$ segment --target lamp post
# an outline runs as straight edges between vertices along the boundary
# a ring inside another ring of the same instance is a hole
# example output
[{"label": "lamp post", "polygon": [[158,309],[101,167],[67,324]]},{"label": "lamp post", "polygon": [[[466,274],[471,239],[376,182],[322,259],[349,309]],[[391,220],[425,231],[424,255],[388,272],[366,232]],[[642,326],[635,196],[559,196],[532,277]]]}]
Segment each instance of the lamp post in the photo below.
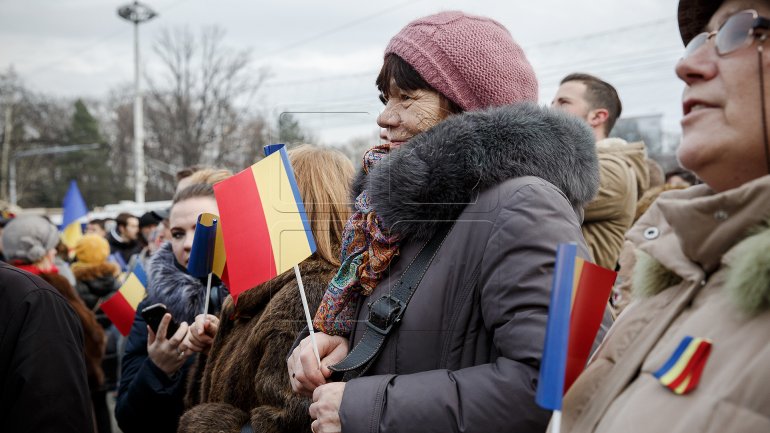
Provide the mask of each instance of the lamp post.
[{"label": "lamp post", "polygon": [[134,157],[135,179],[135,201],[138,203],[145,203],[145,197],[146,179],[144,165],[144,136],[143,119],[142,100],[140,83],[141,79],[140,70],[139,31],[139,24],[148,21],[158,15],[147,6],[136,1],[131,4],[118,8],[118,16],[134,23],[134,44],[135,76],[134,123]]}]

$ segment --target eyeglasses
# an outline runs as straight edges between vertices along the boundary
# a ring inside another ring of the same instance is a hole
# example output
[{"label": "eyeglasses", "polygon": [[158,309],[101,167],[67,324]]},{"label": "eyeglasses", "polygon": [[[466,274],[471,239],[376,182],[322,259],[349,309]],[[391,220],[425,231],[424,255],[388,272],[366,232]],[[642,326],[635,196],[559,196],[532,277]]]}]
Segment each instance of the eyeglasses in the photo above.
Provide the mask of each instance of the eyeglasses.
[{"label": "eyeglasses", "polygon": [[736,13],[729,17],[721,27],[716,31],[700,33],[691,40],[685,48],[683,59],[689,57],[710,39],[716,36],[715,46],[718,55],[722,56],[726,55],[751,44],[755,38],[762,36],[755,31],[758,29],[770,29],[770,21],[766,18],[759,16],[755,10],[745,10]]}]

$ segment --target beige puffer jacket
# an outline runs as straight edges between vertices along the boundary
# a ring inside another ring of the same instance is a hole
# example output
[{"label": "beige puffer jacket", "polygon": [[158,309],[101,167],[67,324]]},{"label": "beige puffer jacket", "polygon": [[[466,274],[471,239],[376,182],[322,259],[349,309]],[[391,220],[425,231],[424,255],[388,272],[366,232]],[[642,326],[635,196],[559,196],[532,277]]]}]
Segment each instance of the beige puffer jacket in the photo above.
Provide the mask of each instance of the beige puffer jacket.
[{"label": "beige puffer jacket", "polygon": [[[705,185],[664,193],[627,235],[637,248],[638,261],[634,270],[633,287],[636,299],[621,315],[611,329],[595,357],[567,394],[564,403],[563,432],[770,432],[770,249],[770,175],[729,191],[716,194]],[[689,336],[711,338],[713,345],[697,388],[689,394],[677,395],[661,384],[652,374],[667,361],[683,338]]]},{"label": "beige puffer jacket", "polygon": [[600,167],[600,190],[595,199],[586,206],[582,231],[590,250],[595,263],[603,267],[614,270],[622,247],[625,234],[633,224],[637,200],[649,186],[649,172],[645,161],[646,153],[644,143],[640,142],[628,143],[618,138],[609,138],[597,142],[596,146]]}]

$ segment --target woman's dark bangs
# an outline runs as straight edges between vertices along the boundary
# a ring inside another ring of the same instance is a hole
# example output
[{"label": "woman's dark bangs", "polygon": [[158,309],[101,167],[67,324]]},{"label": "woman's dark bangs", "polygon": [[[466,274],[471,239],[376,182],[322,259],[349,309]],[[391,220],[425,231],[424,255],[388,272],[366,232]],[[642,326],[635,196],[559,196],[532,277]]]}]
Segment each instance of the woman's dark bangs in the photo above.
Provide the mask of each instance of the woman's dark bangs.
[{"label": "woman's dark bangs", "polygon": [[392,80],[400,88],[408,91],[421,90],[434,90],[419,74],[414,68],[401,58],[395,54],[390,53],[386,56],[379,74],[376,80],[377,87],[383,95],[387,96],[389,91],[389,85]]}]

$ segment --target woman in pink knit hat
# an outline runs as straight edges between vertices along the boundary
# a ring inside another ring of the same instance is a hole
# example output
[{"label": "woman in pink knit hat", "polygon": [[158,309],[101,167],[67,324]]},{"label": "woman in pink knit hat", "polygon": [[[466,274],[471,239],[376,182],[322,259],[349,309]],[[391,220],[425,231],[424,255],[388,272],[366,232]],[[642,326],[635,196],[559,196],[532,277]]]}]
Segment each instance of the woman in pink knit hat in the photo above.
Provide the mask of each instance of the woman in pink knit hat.
[{"label": "woman in pink knit hat", "polygon": [[320,358],[320,369],[309,337],[300,340],[286,363],[294,391],[314,398],[309,410],[314,432],[436,431],[523,432],[543,431],[550,415],[535,405],[534,396],[544,338],[556,245],[576,241],[583,256],[589,257],[580,231],[581,207],[593,198],[598,186],[598,170],[592,135],[580,121],[534,104],[538,95],[535,75],[522,50],[503,26],[492,19],[456,12],[445,12],[412,21],[389,41],[377,83],[385,107],[378,119],[384,143],[367,151],[353,189],[355,212],[345,227],[340,270],[330,283],[313,321]]}]

